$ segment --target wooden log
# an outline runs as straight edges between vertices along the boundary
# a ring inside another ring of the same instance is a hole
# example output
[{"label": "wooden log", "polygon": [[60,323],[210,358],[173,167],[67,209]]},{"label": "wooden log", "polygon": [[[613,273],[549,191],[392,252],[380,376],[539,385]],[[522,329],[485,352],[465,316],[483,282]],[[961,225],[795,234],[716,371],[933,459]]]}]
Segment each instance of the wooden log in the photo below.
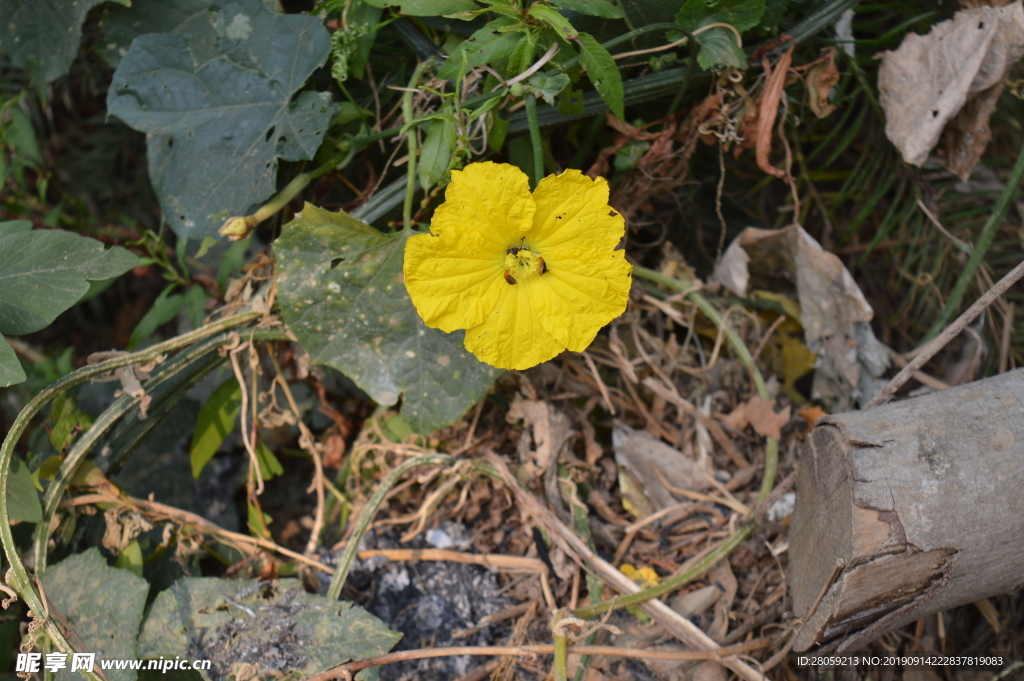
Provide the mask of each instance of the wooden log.
[{"label": "wooden log", "polygon": [[988,379],[869,410],[822,417],[808,437],[798,463],[797,496],[790,536],[790,582],[795,614],[805,622],[794,644],[795,651],[855,651],[887,632],[932,613],[1024,587],[1024,370],[1016,370]]}]

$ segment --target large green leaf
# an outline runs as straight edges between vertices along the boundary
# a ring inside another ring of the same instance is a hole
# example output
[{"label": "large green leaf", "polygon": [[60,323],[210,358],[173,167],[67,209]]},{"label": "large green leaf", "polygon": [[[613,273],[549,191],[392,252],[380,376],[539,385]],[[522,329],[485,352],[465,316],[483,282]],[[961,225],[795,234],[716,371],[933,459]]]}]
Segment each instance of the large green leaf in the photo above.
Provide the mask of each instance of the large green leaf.
[{"label": "large green leaf", "polygon": [[286,225],[274,248],[279,270],[278,291],[284,320],[314,361],[342,370],[379,404],[392,405],[403,395],[401,415],[421,433],[453,423],[488,390],[498,372],[475,359],[462,347],[463,334],[448,334],[426,327],[415,311],[402,282],[404,247],[410,232],[386,235],[343,213],[331,213],[307,204],[298,218]]},{"label": "large green leaf", "polygon": [[330,93],[306,92],[292,99],[312,72],[326,61],[330,51],[330,37],[316,16],[271,14],[258,0],[216,0],[210,8],[210,20],[217,34],[215,58],[202,62],[192,49],[190,36],[145,34],[136,38],[114,75],[107,101],[108,111],[136,129],[148,133],[149,175],[160,199],[165,219],[179,236],[191,238],[214,236],[227,216],[246,214],[275,191],[277,160],[311,159],[321,142],[330,118]]},{"label": "large green leaf", "polygon": [[[91,8],[106,0],[0,0],[0,50],[7,52],[16,66],[26,69],[33,80],[40,86],[65,75],[77,53],[82,32],[81,26]],[[131,0],[115,0],[127,5]]]},{"label": "large green leaf", "polygon": [[580,51],[580,63],[587,72],[595,88],[614,115],[624,121],[623,85],[620,73],[613,58],[603,46],[588,33],[580,33],[578,40]]},{"label": "large green leaf", "polygon": [[[71,625],[73,631],[86,649],[96,655],[95,666],[99,669],[101,660],[138,658],[136,641],[149,587],[144,579],[127,570],[109,567],[97,548],[91,548],[84,552],[72,555],[60,563],[47,569],[41,577],[45,593],[60,613]],[[135,681],[138,673],[132,669],[109,669],[104,671],[109,681]],[[56,674],[57,681],[76,681],[82,678],[78,672],[70,672],[70,665]]]},{"label": "large green leaf", "polygon": [[213,0],[133,0],[128,7],[106,7],[101,22],[103,37],[96,50],[115,68],[127,53],[133,40],[140,35],[166,33],[191,35],[191,50],[196,61],[202,63],[217,56],[215,48],[216,35],[207,13]]},{"label": "large green leaf", "polygon": [[[120,247],[105,249],[102,243],[70,232],[55,230],[32,230],[28,221],[0,222],[0,334],[22,335],[42,329],[75,303],[89,290],[89,282],[107,279],[124,273],[139,263],[137,256]],[[0,388],[24,379],[24,374],[8,345],[3,342],[0,351]]]},{"label": "large green leaf", "polygon": [[145,621],[139,640],[138,656],[143,659],[193,657],[210,660],[212,669],[201,672],[206,679],[228,679],[245,670],[248,678],[294,679],[307,677],[348,661],[384,654],[398,641],[401,635],[388,629],[381,621],[361,608],[306,592],[299,579],[281,579],[267,585],[254,580],[207,578],[183,578],[158,595]]},{"label": "large green leaf", "polygon": [[[757,26],[765,12],[765,0],[687,0],[676,16],[676,22],[690,32],[711,24],[722,23],[731,25],[741,33]],[[742,69],[746,68],[746,56],[736,39],[735,34],[727,28],[715,27],[697,34],[696,39],[701,48],[698,54],[698,65],[707,70],[717,67],[732,67]]]},{"label": "large green leaf", "polygon": [[457,77],[465,61],[465,68],[470,69],[485,63],[492,63],[510,56],[518,44],[524,37],[523,33],[511,32],[501,33],[496,29],[510,23],[506,18],[500,18],[473,33],[452,52],[437,73],[438,78],[449,79]]}]

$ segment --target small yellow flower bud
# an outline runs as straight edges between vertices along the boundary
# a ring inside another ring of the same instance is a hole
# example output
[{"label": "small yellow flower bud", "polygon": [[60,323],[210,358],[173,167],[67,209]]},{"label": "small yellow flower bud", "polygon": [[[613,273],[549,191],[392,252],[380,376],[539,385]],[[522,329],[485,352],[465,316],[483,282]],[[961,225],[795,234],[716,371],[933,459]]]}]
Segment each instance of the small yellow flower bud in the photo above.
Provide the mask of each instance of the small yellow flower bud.
[{"label": "small yellow flower bud", "polygon": [[219,231],[219,234],[233,241],[237,241],[243,239],[255,228],[258,223],[254,216],[237,216],[227,219]]}]

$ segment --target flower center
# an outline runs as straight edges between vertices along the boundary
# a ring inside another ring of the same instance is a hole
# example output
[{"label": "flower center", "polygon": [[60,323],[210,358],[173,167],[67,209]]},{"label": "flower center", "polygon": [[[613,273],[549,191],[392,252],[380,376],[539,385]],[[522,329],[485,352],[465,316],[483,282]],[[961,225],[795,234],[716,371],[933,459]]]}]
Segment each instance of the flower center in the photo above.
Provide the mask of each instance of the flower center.
[{"label": "flower center", "polygon": [[537,253],[524,246],[517,246],[507,250],[504,268],[504,276],[507,283],[512,284],[518,284],[522,279],[537,275],[542,275],[548,271],[547,265],[542,257]]}]

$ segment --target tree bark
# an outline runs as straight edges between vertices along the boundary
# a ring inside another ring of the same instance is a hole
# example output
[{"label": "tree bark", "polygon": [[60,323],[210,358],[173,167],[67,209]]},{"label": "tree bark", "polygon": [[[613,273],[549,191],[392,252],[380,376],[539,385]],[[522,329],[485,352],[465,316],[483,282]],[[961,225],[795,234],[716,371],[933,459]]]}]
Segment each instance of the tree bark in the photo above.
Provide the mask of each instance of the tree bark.
[{"label": "tree bark", "polygon": [[820,645],[819,651],[855,651],[889,631],[933,613],[1024,586],[1024,369],[867,411],[822,417],[808,437],[799,461],[796,505],[791,528],[790,575],[795,614],[806,622],[793,645],[798,652]]}]

